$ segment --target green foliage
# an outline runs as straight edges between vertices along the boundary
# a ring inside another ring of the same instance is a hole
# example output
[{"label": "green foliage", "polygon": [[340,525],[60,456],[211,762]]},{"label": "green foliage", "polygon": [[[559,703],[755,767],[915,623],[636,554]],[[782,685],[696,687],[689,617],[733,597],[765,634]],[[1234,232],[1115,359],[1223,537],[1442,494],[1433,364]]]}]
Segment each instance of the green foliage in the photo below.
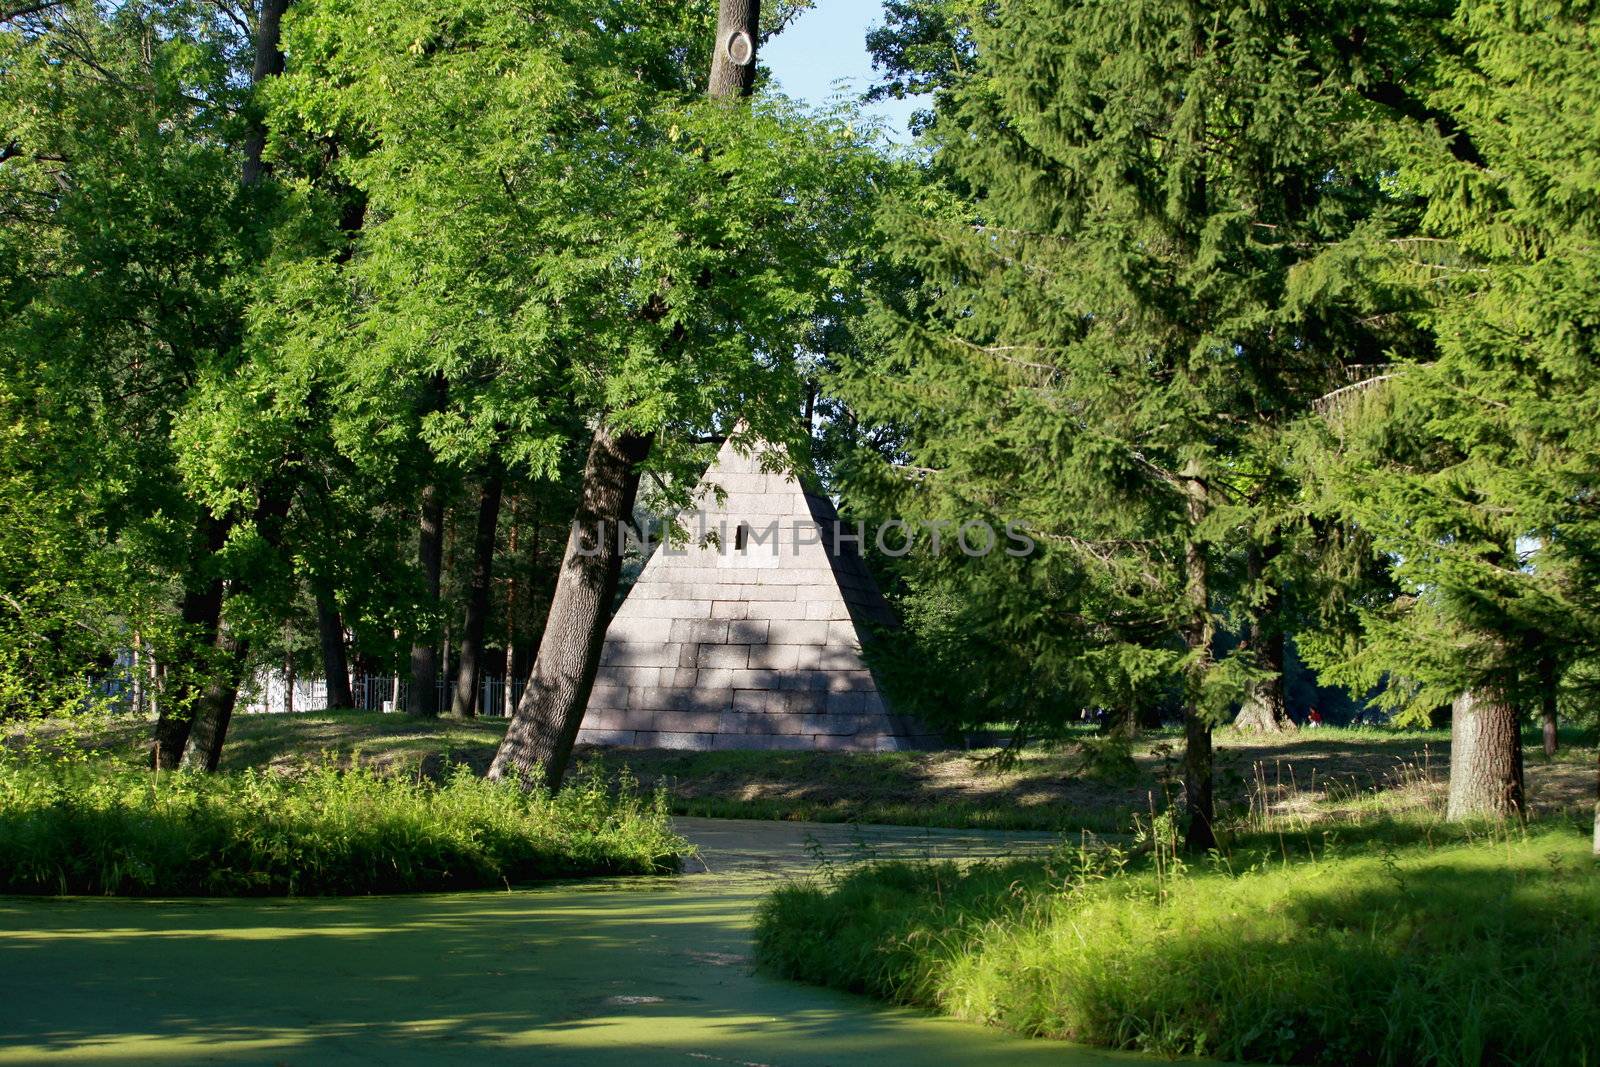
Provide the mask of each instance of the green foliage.
[{"label": "green foliage", "polygon": [[20,380],[0,385],[0,708],[13,715],[24,709],[50,712],[72,709],[92,698],[88,679],[80,673],[116,646],[118,636],[108,633],[107,617],[131,599],[120,583],[126,577],[106,554],[93,524],[94,487],[61,482],[54,466],[62,457],[40,452],[37,442],[51,431],[39,409],[49,403],[36,396],[19,395]]},{"label": "green foliage", "polygon": [[15,893],[205,896],[357,894],[501,887],[545,879],[607,874],[655,874],[677,870],[690,847],[670,829],[663,797],[641,798],[626,777],[614,784],[595,776],[569,783],[559,795],[481,780],[462,767],[441,784],[355,769],[312,768],[293,776],[251,771],[218,777],[180,772],[158,775],[86,762],[5,763],[0,773],[0,890]]},{"label": "green foliage", "polygon": [[[850,280],[850,258],[882,163],[867,149],[872,131],[809,118],[776,98],[736,107],[700,99],[699,75],[682,60],[702,36],[700,8],[640,3],[616,4],[625,34],[595,20],[590,5],[548,2],[531,11],[462,0],[440,11],[405,5],[302,4],[287,32],[294,63],[272,91],[276,151],[290,159],[329,136],[345,147],[331,165],[339,180],[365,198],[366,217],[348,261],[301,263],[285,275],[307,277],[274,304],[287,360],[337,368],[335,438],[355,453],[402,431],[422,382],[448,381],[450,400],[416,427],[428,449],[446,463],[469,465],[496,451],[534,477],[550,477],[593,417],[639,432],[715,427],[740,416],[771,438],[792,437],[800,390],[790,356],[817,309]],[[671,435],[659,464],[704,458]],[[320,293],[317,315],[300,312],[301,292]]]},{"label": "green foliage", "polygon": [[[510,497],[541,511],[545,532],[563,527],[582,441],[595,419],[660,435],[655,467],[684,476],[705,458],[691,439],[742,418],[770,439],[795,438],[801,388],[794,355],[841,291],[848,288],[878,184],[895,171],[874,152],[875,131],[851,112],[816,118],[775,96],[732,107],[701,99],[715,6],[619,0],[602,5],[553,0],[513,9],[466,0],[422,7],[307,0],[290,5],[284,24],[285,74],[252,88],[253,27],[226,6],[187,0],[108,5],[79,0],[0,17],[0,218],[0,399],[8,428],[0,468],[21,499],[0,545],[0,638],[15,690],[74,689],[137,635],[166,671],[168,710],[228,659],[213,652],[215,625],[178,625],[173,601],[226,580],[225,629],[261,663],[282,659],[311,628],[306,590],[339,608],[368,662],[392,662],[414,640],[438,640],[445,610],[426,595],[412,557],[418,487],[437,481],[450,496],[492,462],[507,467]],[[239,179],[255,121],[268,129],[267,172],[248,186]],[[778,33],[809,1],[769,4],[763,33]],[[539,606],[544,573],[524,573],[519,615]]]},{"label": "green foliage", "polygon": [[763,964],[787,976],[910,1003],[1025,1033],[1171,1055],[1193,1054],[1255,1062],[1326,1064],[1581,1064],[1593,1062],[1600,1028],[1600,884],[1582,838],[1563,826],[1516,837],[1443,845],[1388,845],[1381,837],[1363,849],[1330,841],[1311,858],[1236,858],[1208,869],[1154,870],[1115,851],[1067,852],[1050,861],[973,866],[892,864],[858,868],[829,888],[811,882],[785,886],[765,900],[758,922],[758,955]]},{"label": "green foliage", "polygon": [[[295,0],[285,23],[286,73],[252,89],[249,21],[205,0],[65,1],[0,16],[0,711],[81,709],[133,640],[161,666],[161,707],[178,713],[227,662],[204,591],[226,591],[225,630],[261,662],[310,655],[314,602],[338,606],[366,665],[394,664],[412,642],[435,640],[463,588],[466,517],[458,507],[444,604],[424,593],[413,555],[418,488],[434,483],[456,502],[492,467],[507,471],[509,526],[525,515],[517,557],[501,556],[520,593],[490,631],[533,639],[588,431],[599,422],[652,437],[648,507],[680,506],[707,455],[702,440],[743,420],[751,435],[798,445],[801,409],[827,423],[815,452],[856,516],[1026,525],[1038,544],[1031,557],[917,553],[883,563],[914,638],[904,659],[877,663],[911,709],[950,729],[1014,722],[1019,742],[1070,734],[1081,711],[1185,711],[1216,723],[1272,668],[1256,634],[1292,632],[1310,662],[1359,693],[1374,686],[1415,722],[1468,687],[1495,686],[1525,704],[1559,676],[1562,715],[1592,716],[1600,637],[1599,441],[1600,79],[1593,5],[1582,0],[1171,5],[1150,0],[891,0],[867,43],[885,78],[875,96],[935,93],[920,162],[885,160],[874,130],[849,108],[819,116],[767,92],[738,104],[701,98],[714,5],[646,0],[404,3]],[[271,134],[263,180],[240,181],[247,141],[261,118]],[[810,0],[768,4],[762,33],[779,32]]]}]

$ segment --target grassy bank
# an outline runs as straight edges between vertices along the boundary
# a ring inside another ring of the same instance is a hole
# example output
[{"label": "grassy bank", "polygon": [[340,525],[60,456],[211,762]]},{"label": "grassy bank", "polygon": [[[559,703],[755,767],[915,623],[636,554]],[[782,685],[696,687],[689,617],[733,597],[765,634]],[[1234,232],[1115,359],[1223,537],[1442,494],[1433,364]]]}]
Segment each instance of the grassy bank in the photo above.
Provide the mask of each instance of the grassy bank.
[{"label": "grassy bank", "polygon": [[249,772],[211,776],[144,772],[96,762],[0,761],[0,892],[174,896],[318,895],[473,889],[589,875],[666,873],[678,869],[689,845],[670,830],[664,801],[593,777],[572,783],[557,796],[484,781],[464,769],[440,781],[323,767],[293,777]]},{"label": "grassy bank", "polygon": [[[1079,743],[1023,752],[1007,764],[996,760],[997,750],[884,753],[820,752],[690,752],[578,749],[577,761],[630,770],[647,792],[664,788],[673,814],[717,817],[879,823],[972,829],[1123,832],[1178,788],[1181,737],[1152,731],[1119,758],[1111,758],[1087,734]],[[1449,753],[1448,731],[1325,728],[1266,738],[1221,729],[1216,736],[1218,799],[1226,813],[1269,810],[1308,822],[1341,822],[1354,809],[1433,806],[1439,801]],[[505,731],[506,719],[428,719],[369,712],[324,712],[236,716],[223,755],[222,770],[295,774],[320,761],[437,779],[456,763],[485,769]],[[152,725],[142,718],[115,718],[17,721],[7,724],[2,744],[13,751],[88,751],[137,763],[144,759]],[[1593,812],[1595,732],[1563,729],[1561,756],[1547,763],[1529,735],[1528,780],[1534,807],[1542,814]]]},{"label": "grassy bank", "polygon": [[759,917],[759,958],[765,966],[790,977],[907,1003],[1028,1034],[1170,1055],[1195,1054],[1261,1063],[1592,1065],[1600,1060],[1600,876],[1584,835],[1567,824],[1452,841],[1422,823],[1354,827],[1351,839],[1255,840],[1220,862],[1174,870],[1170,856],[1130,858],[1112,851],[1063,855],[1052,861],[969,867],[891,864],[859,869],[833,882],[794,883],[768,898]]}]

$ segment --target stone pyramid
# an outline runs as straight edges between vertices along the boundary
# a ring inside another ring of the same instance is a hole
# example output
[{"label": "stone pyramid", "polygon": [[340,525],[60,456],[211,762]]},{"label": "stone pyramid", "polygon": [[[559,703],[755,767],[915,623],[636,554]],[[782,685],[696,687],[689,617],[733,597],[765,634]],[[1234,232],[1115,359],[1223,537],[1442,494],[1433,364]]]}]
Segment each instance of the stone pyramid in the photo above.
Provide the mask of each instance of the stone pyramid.
[{"label": "stone pyramid", "polygon": [[892,714],[862,654],[862,641],[893,625],[893,616],[865,566],[852,527],[841,528],[830,500],[807,492],[791,473],[767,470],[771,445],[742,453],[728,442],[695,490],[699,510],[678,517],[690,540],[657,547],[610,626],[578,742],[600,745],[690,749],[837,749],[878,751],[933,747],[938,741],[914,722]]}]

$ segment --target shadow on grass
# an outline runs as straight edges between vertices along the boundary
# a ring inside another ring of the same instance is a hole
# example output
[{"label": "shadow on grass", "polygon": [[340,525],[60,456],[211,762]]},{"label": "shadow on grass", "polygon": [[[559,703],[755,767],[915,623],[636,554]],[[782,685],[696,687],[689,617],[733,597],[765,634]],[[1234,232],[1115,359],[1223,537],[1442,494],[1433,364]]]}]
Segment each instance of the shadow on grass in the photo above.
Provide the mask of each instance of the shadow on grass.
[{"label": "shadow on grass", "polygon": [[1022,767],[1003,771],[983,763],[978,753],[676,752],[631,750],[589,751],[586,756],[611,766],[627,764],[647,789],[662,783],[669,788],[675,813],[705,817],[850,822],[979,829],[1124,831],[1144,794],[1082,778],[1075,770],[1073,757],[1033,753]]}]

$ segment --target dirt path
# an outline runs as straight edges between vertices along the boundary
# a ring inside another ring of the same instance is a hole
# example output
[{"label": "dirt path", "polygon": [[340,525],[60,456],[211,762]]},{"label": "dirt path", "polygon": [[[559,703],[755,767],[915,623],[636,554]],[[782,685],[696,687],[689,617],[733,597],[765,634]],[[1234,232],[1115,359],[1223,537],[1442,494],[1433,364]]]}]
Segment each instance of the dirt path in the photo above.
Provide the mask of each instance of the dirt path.
[{"label": "dirt path", "polygon": [[825,864],[837,867],[870,860],[922,859],[985,859],[1015,855],[1020,851],[1046,851],[1060,842],[1059,835],[1041,832],[1005,832],[869,825],[678,817],[672,821],[679,832],[699,847],[701,856],[689,866],[691,875],[793,877],[807,874]]},{"label": "dirt path", "polygon": [[516,892],[352,899],[154,901],[0,898],[0,1063],[465,1064],[534,1062],[546,1065],[740,1064],[779,1067],[868,1064],[1096,1067],[1145,1061],[1008,1035],[758,975],[751,966],[751,914],[772,876],[811,866],[807,835],[844,861],[866,854],[961,856],[1046,847],[1050,836],[864,828],[858,838],[848,827],[685,820],[683,830],[702,845],[709,872],[668,879],[555,886]]}]

